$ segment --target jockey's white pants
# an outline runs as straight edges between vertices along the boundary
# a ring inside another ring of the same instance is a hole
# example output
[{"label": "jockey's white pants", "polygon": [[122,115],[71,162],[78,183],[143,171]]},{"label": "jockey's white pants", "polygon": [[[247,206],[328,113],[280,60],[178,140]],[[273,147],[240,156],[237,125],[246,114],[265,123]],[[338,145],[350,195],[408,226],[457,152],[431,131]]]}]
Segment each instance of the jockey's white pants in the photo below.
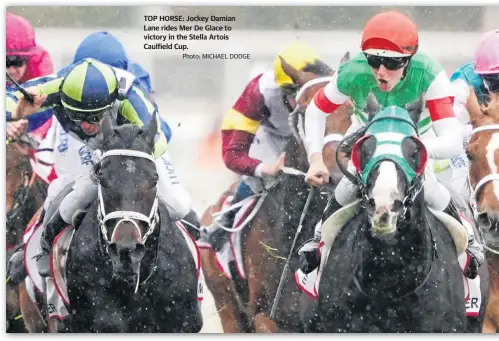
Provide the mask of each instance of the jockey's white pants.
[{"label": "jockey's white pants", "polygon": [[[70,183],[74,181],[73,191],[64,198],[59,207],[59,211],[64,221],[68,224],[72,223],[73,215],[80,210],[85,210],[97,197],[97,184],[90,178],[91,170],[95,163],[92,156],[92,149],[63,131],[58,122],[54,120],[59,127],[55,127],[59,134],[55,138],[53,159],[58,178],[50,184],[47,197],[44,206],[46,210],[59,193]],[[175,220],[182,219],[190,212],[191,204],[191,199],[187,191],[181,185],[167,151],[161,157],[155,160],[158,176],[158,195],[167,206],[171,218]]]}]

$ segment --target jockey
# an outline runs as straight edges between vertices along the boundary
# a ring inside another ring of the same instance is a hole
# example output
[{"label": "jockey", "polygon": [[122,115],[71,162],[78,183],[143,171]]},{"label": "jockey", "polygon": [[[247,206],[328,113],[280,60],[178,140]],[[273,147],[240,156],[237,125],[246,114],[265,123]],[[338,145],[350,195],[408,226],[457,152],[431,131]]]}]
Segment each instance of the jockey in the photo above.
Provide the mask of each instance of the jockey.
[{"label": "jockey", "polygon": [[[332,71],[320,58],[316,51],[302,42],[296,41],[283,49],[275,59],[273,69],[258,75],[251,80],[233,106],[227,113],[222,124],[222,152],[225,165],[231,170],[243,176],[231,203],[235,204],[250,196],[263,190],[262,183],[262,178],[276,175],[285,162],[283,153],[288,136],[291,134],[288,121],[289,114],[295,107],[294,97],[300,87],[285,72],[281,63],[281,58],[297,70],[312,72],[318,75],[326,76]],[[236,212],[232,210],[224,214],[207,229],[204,236],[216,251],[220,251],[227,241],[228,233],[218,225],[231,228]]]},{"label": "jockey", "polygon": [[[85,58],[92,58],[111,66],[132,73],[138,83],[137,86],[146,94],[148,99],[155,106],[155,110],[159,111],[156,103],[154,102],[152,94],[153,92],[149,73],[139,64],[130,60],[122,44],[115,36],[108,32],[103,31],[90,34],[82,41],[78,47],[73,60],[73,64],[77,63]],[[189,194],[181,184],[170,156],[168,150],[165,150],[162,159],[167,163],[168,173],[171,183],[177,194],[184,198],[187,203],[191,201]],[[199,232],[191,227],[191,225],[198,227],[200,226],[199,219],[194,209],[183,219],[189,223],[186,227],[196,240],[199,236]],[[164,133],[168,143],[170,142],[172,134],[171,129],[165,121],[161,119],[161,129]]]},{"label": "jockey", "polygon": [[[12,78],[19,83],[23,83],[34,78],[45,76],[54,73],[54,68],[52,60],[48,52],[41,46],[36,43],[36,38],[34,29],[28,21],[20,16],[11,13],[7,13],[6,18],[6,68]],[[46,120],[52,116],[52,110],[49,109],[31,116],[26,120],[21,120],[17,122],[7,122],[7,136],[16,137],[27,131],[32,132],[36,135],[40,135],[39,138],[43,138],[51,123]],[[13,86],[7,78],[6,88]]]},{"label": "jockey", "polygon": [[[489,92],[499,92],[499,28],[485,33],[481,38],[474,55],[474,61],[461,66],[451,75],[450,79],[454,92],[454,111],[463,128],[463,143],[466,148],[473,129],[467,107],[467,103],[472,87],[477,97],[479,104],[483,105],[487,105],[490,99]],[[452,182],[448,185],[459,189],[464,199],[469,200],[471,194],[471,190],[468,179],[468,157],[464,154],[457,158],[453,158],[451,166],[452,170],[452,177],[447,177]]]},{"label": "jockey", "polygon": [[[137,84],[133,75],[126,71],[112,67],[90,58],[86,58],[61,70],[56,74],[32,82],[27,90],[34,95],[34,105],[29,104],[20,92],[8,93],[6,105],[8,119],[18,120],[33,114],[48,107],[53,108],[55,116],[61,128],[68,133],[66,147],[56,151],[54,158],[59,178],[50,185],[44,207],[46,213],[51,203],[62,190],[74,181],[71,192],[64,197],[57,210],[51,217],[45,216],[43,224],[45,229],[40,242],[42,251],[37,261],[38,268],[41,276],[48,276],[50,273],[48,257],[54,238],[64,227],[75,222],[81,212],[87,209],[97,195],[97,187],[90,173],[94,163],[92,156],[92,142],[99,132],[104,115],[110,114],[115,124],[131,123],[138,126],[146,125],[157,110]],[[184,197],[172,186],[168,168],[170,161],[163,159],[167,143],[161,120],[157,112],[159,130],[154,153],[159,180],[158,184],[160,197],[166,204],[171,218],[178,221],[190,213],[190,197]]]},{"label": "jockey", "polygon": [[[363,111],[366,107],[368,96],[374,96],[382,108],[389,106],[408,106],[424,99],[428,110],[422,111],[418,119],[417,127],[430,159],[449,159],[463,154],[461,127],[453,111],[453,96],[450,83],[442,66],[435,60],[418,50],[418,34],[416,25],[406,16],[394,10],[376,15],[368,21],[362,35],[362,52],[340,67],[330,83],[318,92],[306,111],[305,129],[307,150],[309,155],[310,167],[306,176],[307,183],[318,186],[328,182],[328,171],[322,159],[322,143],[326,117],[349,99],[355,104],[355,112],[351,126],[345,135],[350,135],[366,124],[369,118]],[[461,221],[449,190],[437,181],[430,162],[426,170],[423,184],[426,204],[436,210],[444,211]],[[300,258],[300,267],[306,274],[318,266],[320,260],[317,250],[320,239],[321,223],[318,223],[314,238],[308,242],[299,250]],[[333,212],[356,199],[358,189],[344,176],[336,189],[327,211]],[[475,242],[473,235],[469,235],[469,245],[466,251],[470,260],[464,274],[471,278],[476,277],[478,268],[485,258],[480,244]],[[356,171],[350,162],[348,171]]]},{"label": "jockey", "polygon": [[479,43],[474,55],[474,61],[466,64],[460,67],[451,75],[450,79],[455,93],[454,110],[459,121],[464,126],[463,133],[463,141],[466,145],[469,140],[472,129],[470,118],[466,105],[469,96],[471,91],[470,87],[473,87],[479,103],[483,105],[488,104],[489,99],[488,92],[499,92],[499,29],[495,29],[484,34]]},{"label": "jockey", "polygon": [[[76,63],[85,58],[93,58],[111,66],[117,68],[127,71],[134,74],[142,90],[148,95],[148,99],[154,103],[151,93],[152,93],[152,87],[149,73],[140,65],[130,60],[122,44],[115,36],[108,32],[103,31],[90,34],[82,41],[78,47],[73,60],[73,64]],[[170,129],[167,125],[161,128],[168,132]],[[166,136],[169,143],[171,135],[171,131]]]}]

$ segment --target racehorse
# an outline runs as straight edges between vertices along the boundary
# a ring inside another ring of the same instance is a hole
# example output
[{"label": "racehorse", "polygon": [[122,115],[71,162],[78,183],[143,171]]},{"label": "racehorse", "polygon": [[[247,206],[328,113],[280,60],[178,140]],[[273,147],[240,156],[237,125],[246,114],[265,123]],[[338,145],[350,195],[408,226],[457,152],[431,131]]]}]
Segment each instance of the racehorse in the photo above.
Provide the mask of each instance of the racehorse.
[{"label": "racehorse", "polygon": [[[42,205],[47,193],[47,184],[40,178],[36,174],[33,170],[31,161],[35,150],[38,144],[35,140],[27,135],[23,135],[18,138],[7,141],[6,152],[6,242],[7,250],[6,259],[7,261],[23,242],[23,233],[35,211]],[[8,333],[22,332],[26,331],[23,321],[21,311],[19,305],[19,297],[18,286],[12,284],[8,278],[6,287],[7,299],[7,325],[6,329]]]},{"label": "racehorse", "polygon": [[490,296],[483,328],[483,332],[494,333],[499,332],[499,199],[497,189],[499,158],[499,95],[495,93],[490,93],[490,103],[485,106],[480,106],[474,92],[470,95],[467,105],[473,128],[472,134],[466,151],[469,162],[469,177],[470,185],[473,191],[471,201],[475,212],[485,248],[487,264],[490,275]]},{"label": "racehorse", "polygon": [[[241,239],[243,250],[244,267],[248,281],[239,278],[233,264],[230,264],[233,281],[220,274],[214,252],[207,248],[202,248],[202,264],[207,285],[214,298],[221,320],[223,328],[226,333],[261,331],[277,331],[277,324],[268,318],[284,264],[281,258],[286,257],[289,252],[295,229],[298,224],[298,219],[306,199],[308,189],[301,176],[282,174],[275,186],[268,191],[267,197],[249,225],[245,227]],[[335,155],[338,134],[344,134],[350,125],[351,106],[345,106],[327,118],[326,136],[337,137],[326,141],[323,152],[332,179],[338,181],[342,174],[337,169]],[[317,80],[317,75],[298,71],[282,61],[286,73],[301,87],[296,105],[300,109],[304,109],[318,90],[326,85],[329,79]],[[285,166],[305,173],[308,168],[307,156],[297,128],[299,115],[297,109],[291,116],[291,129],[294,135],[289,138],[285,151],[286,157]],[[308,223],[298,242],[312,235],[313,219],[318,220],[326,202],[325,196],[315,195],[308,216]],[[295,323],[299,320],[295,312],[279,312],[278,319],[282,330],[295,330],[302,328]],[[220,211],[227,196],[231,196],[236,187],[234,183],[229,193],[225,192],[214,207],[208,209],[204,214],[201,221],[204,227],[212,223],[211,211]],[[289,282],[280,306],[291,307],[287,296],[291,291],[295,299],[299,296],[298,288],[293,280]],[[347,52],[342,62],[346,61],[349,57]],[[287,212],[292,212],[292,216],[288,216]],[[278,245],[278,251],[272,251]],[[293,264],[297,262],[294,257]]]},{"label": "racehorse", "polygon": [[98,186],[98,200],[89,208],[80,225],[76,228],[67,254],[66,269],[69,321],[69,332],[199,332],[204,324],[197,298],[198,282],[198,269],[188,244],[187,236],[170,218],[165,205],[158,196],[157,189],[158,176],[152,155],[157,128],[156,114],[147,125],[141,128],[126,124],[115,128],[108,114],[102,124],[100,138],[94,143],[103,153],[93,170]]},{"label": "racehorse", "polygon": [[416,136],[417,129],[407,110],[395,107],[389,107],[377,113],[366,127],[360,130],[351,137],[354,141],[359,137],[351,152],[351,158],[356,169],[356,174],[351,174],[342,166],[345,175],[359,185],[361,198],[342,208],[327,218],[322,227],[322,253],[318,289],[318,304],[304,320],[308,332],[466,332],[467,324],[464,296],[463,275],[457,257],[465,251],[467,235],[463,227],[444,213],[435,211],[426,206],[422,184],[427,155],[424,145]]},{"label": "racehorse", "polygon": [[22,243],[22,236],[28,222],[35,213],[42,205],[47,193],[47,183],[40,179],[33,170],[31,160],[37,147],[37,142],[25,135],[17,139],[9,141],[6,148],[6,185],[7,239],[7,249],[18,246]]}]

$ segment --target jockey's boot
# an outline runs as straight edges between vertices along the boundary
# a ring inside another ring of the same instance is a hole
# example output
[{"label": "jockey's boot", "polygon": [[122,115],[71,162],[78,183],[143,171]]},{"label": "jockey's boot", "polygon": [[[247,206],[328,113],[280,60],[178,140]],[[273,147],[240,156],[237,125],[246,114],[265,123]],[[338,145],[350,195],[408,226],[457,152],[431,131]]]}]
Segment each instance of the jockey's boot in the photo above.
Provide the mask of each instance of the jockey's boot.
[{"label": "jockey's boot", "polygon": [[193,236],[195,240],[198,240],[200,236],[201,222],[200,224],[199,218],[195,211],[191,209],[189,213],[182,219],[187,223],[183,224],[188,232]]},{"label": "jockey's boot", "polygon": [[68,225],[62,218],[58,209],[50,219],[45,227],[40,239],[40,248],[41,248],[36,261],[39,274],[43,277],[50,277],[50,256],[51,247],[56,236]]},{"label": "jockey's boot", "polygon": [[314,237],[305,242],[302,246],[298,251],[299,255],[299,266],[302,272],[306,274],[310,273],[320,265],[321,255],[320,257],[319,247],[321,236],[322,223],[328,219],[332,214],[344,206],[338,203],[335,197],[333,196],[327,206],[325,210],[322,218],[317,225],[315,230]]},{"label": "jockey's boot", "polygon": [[215,252],[221,251],[224,246],[229,239],[229,232],[221,228],[220,228],[219,224],[225,227],[232,228],[233,223],[237,210],[232,210],[221,215],[220,219],[216,224],[215,219],[212,224],[209,228],[212,231],[208,237],[208,241],[211,245]]},{"label": "jockey's boot", "polygon": [[[468,278],[473,279],[478,275],[478,270],[480,266],[484,260],[484,253],[482,245],[476,241],[473,232],[468,231],[468,248],[465,250],[469,257],[469,261],[466,268],[464,269],[464,273]],[[448,214],[454,218],[462,224],[462,219],[459,213],[459,209],[452,198],[444,212]]]},{"label": "jockey's boot", "polygon": [[7,273],[8,283],[11,283],[17,285],[19,284],[26,278],[27,274],[24,264],[24,245],[18,248],[10,258],[7,264]]},{"label": "jockey's boot", "polygon": [[[24,244],[17,248],[17,249],[10,258],[7,264],[7,269],[6,273],[7,273],[8,282],[16,285],[20,284],[27,276],[26,268],[24,262]],[[43,208],[38,219],[35,223],[35,227],[42,221],[45,215],[45,211]]]}]

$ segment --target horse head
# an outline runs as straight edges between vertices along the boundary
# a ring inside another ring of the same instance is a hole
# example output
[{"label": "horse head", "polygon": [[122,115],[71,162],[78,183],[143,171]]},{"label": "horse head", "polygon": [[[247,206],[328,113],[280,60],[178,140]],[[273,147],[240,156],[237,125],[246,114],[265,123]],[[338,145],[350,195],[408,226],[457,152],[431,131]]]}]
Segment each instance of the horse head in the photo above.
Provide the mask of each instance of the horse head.
[{"label": "horse head", "polygon": [[99,203],[98,214],[101,234],[107,245],[107,251],[111,258],[113,266],[113,276],[128,281],[133,280],[138,273],[141,261],[146,251],[145,242],[159,224],[158,211],[158,197],[157,188],[158,176],[153,156],[155,138],[158,128],[156,114],[150,122],[141,128],[128,124],[114,127],[108,114],[103,121],[99,141],[102,154],[99,162],[94,169],[94,173],[98,182],[98,197]]},{"label": "horse head", "polygon": [[423,144],[417,136],[417,129],[406,110],[398,107],[388,107],[376,114],[366,128],[362,130],[363,135],[352,148],[351,159],[357,173],[352,176],[359,185],[362,195],[362,201],[368,215],[371,225],[371,232],[376,237],[388,240],[394,235],[400,222],[410,219],[410,206],[422,192],[422,184],[421,179],[427,160],[427,153]]},{"label": "horse head", "polygon": [[499,93],[490,93],[490,102],[486,105],[480,105],[473,90],[469,97],[467,105],[471,120],[473,129],[466,151],[469,162],[469,178],[472,189],[472,195],[471,202],[481,231],[486,244],[494,248],[499,250],[499,146]]},{"label": "horse head", "polygon": [[37,209],[41,206],[46,195],[46,185],[39,179],[34,174],[30,158],[31,158],[39,143],[26,135],[22,135],[17,139],[8,141],[6,148],[6,205],[7,219],[6,223],[7,237],[7,243],[13,245],[17,244],[22,242],[22,234],[32,216],[34,215]]}]

